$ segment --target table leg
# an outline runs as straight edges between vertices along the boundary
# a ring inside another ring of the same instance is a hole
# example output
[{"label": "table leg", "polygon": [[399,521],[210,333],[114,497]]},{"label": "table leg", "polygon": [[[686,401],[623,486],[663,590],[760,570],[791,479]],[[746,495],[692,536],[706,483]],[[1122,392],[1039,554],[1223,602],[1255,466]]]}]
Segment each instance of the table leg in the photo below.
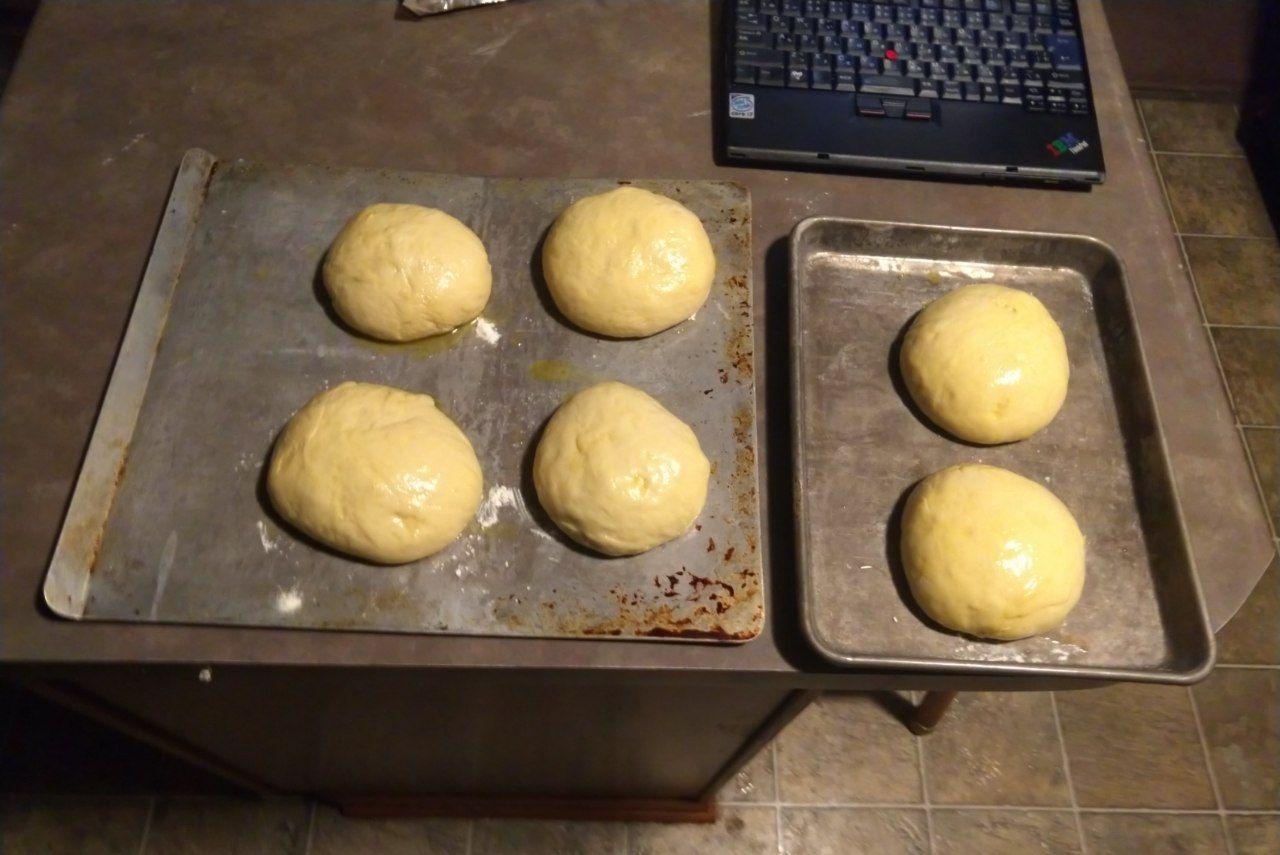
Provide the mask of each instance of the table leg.
[{"label": "table leg", "polygon": [[914,734],[923,736],[933,731],[957,695],[957,691],[927,691],[918,706],[914,710],[908,722],[908,727]]}]

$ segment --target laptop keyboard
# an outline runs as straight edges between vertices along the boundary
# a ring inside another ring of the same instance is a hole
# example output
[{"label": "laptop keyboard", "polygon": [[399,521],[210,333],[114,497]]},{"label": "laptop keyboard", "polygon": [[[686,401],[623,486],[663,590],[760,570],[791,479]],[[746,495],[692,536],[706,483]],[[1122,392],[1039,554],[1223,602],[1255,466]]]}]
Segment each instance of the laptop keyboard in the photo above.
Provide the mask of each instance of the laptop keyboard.
[{"label": "laptop keyboard", "polygon": [[846,2],[842,0],[728,0],[734,18],[731,38],[733,83],[856,93],[855,110],[861,115],[930,120],[936,103],[947,100],[996,103],[1027,111],[1085,115],[1091,112],[1075,0],[899,0],[889,3]]}]

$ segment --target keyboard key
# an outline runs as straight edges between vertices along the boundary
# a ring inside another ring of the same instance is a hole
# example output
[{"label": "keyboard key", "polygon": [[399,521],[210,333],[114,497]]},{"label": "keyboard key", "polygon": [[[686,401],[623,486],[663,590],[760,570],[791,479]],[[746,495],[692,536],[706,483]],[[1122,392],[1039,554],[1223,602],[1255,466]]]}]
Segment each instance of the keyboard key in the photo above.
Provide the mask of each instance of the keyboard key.
[{"label": "keyboard key", "polygon": [[753,66],[735,64],[733,79],[735,83],[741,83],[750,84],[755,83],[756,77],[756,68]]},{"label": "keyboard key", "polygon": [[833,57],[833,65],[835,71],[855,71],[857,67],[857,63],[856,58],[848,54],[840,54]]},{"label": "keyboard key", "polygon": [[887,117],[898,119],[904,118],[905,108],[907,103],[907,99],[899,97],[883,97],[881,101]]},{"label": "keyboard key", "polygon": [[1066,113],[1068,110],[1067,99],[1064,95],[1050,91],[1045,100],[1049,112],[1056,113]]},{"label": "keyboard key", "polygon": [[785,85],[786,72],[780,67],[763,67],[758,70],[757,77],[757,84],[763,86],[770,86],[781,87]]},{"label": "keyboard key", "polygon": [[974,79],[981,83],[995,83],[998,78],[996,72],[992,67],[985,65],[977,65],[972,67],[972,75]]},{"label": "keyboard key", "polygon": [[895,95],[902,96],[914,96],[916,92],[914,82],[908,78],[895,75],[885,75],[863,74],[861,80],[859,91],[870,94]]},{"label": "keyboard key", "polygon": [[810,77],[809,72],[806,68],[800,67],[787,69],[786,84],[787,88],[808,88],[810,84]]},{"label": "keyboard key", "polygon": [[795,46],[796,50],[804,53],[817,53],[820,49],[820,44],[816,36],[811,34],[803,34],[795,36]]},{"label": "keyboard key", "polygon": [[872,21],[880,23],[890,23],[894,21],[894,11],[892,5],[882,4],[875,4],[872,10]]},{"label": "keyboard key", "polygon": [[1032,68],[1048,70],[1053,67],[1047,52],[1038,49],[1028,48],[1027,53]]},{"label": "keyboard key", "polygon": [[988,83],[981,83],[980,88],[983,102],[996,102],[1000,100],[1000,94],[999,89],[996,85]]},{"label": "keyboard key", "polygon": [[857,77],[855,73],[851,71],[840,70],[835,72],[835,89],[838,91],[846,91],[851,92],[856,91],[857,85]]},{"label": "keyboard key", "polygon": [[874,117],[884,117],[886,113],[881,99],[870,95],[858,95],[855,101],[855,109],[857,114],[861,116]]},{"label": "keyboard key", "polygon": [[833,0],[826,4],[826,12],[825,17],[830,20],[839,21],[847,19],[849,14],[848,3],[841,0]]},{"label": "keyboard key", "polygon": [[932,119],[933,109],[931,102],[926,98],[914,98],[907,101],[904,111],[904,118],[911,120],[922,120],[927,121]]},{"label": "keyboard key", "polygon": [[757,48],[750,48],[740,47],[735,49],[734,54],[735,64],[753,65],[760,67],[783,68],[786,62],[786,54],[782,51]]},{"label": "keyboard key", "polygon": [[838,55],[843,53],[844,49],[844,45],[843,41],[840,37],[826,36],[820,37],[821,53],[829,55]]},{"label": "keyboard key", "polygon": [[758,8],[761,14],[778,14],[780,7],[780,0],[759,0]]},{"label": "keyboard key", "polygon": [[771,35],[763,31],[738,30],[736,34],[735,42],[737,46],[767,48],[772,46],[772,40]]},{"label": "keyboard key", "polygon": [[814,32],[819,36],[826,36],[831,37],[840,35],[840,29],[839,22],[832,20],[822,20],[815,23]]},{"label": "keyboard key", "polygon": [[1081,71],[1083,66],[1083,58],[1079,39],[1075,36],[1060,34],[1044,36],[1043,41],[1046,52],[1052,60],[1054,67],[1066,71]]},{"label": "keyboard key", "polygon": [[789,17],[803,17],[803,5],[801,0],[782,0],[780,8],[780,14]]},{"label": "keyboard key", "polygon": [[1022,101],[1022,89],[1019,85],[1005,83],[1000,86],[1000,99],[1002,103],[1011,104],[1020,104]]},{"label": "keyboard key", "polygon": [[1052,70],[1047,73],[1045,78],[1048,85],[1053,88],[1084,91],[1085,83],[1083,72],[1078,71]]},{"label": "keyboard key", "polygon": [[946,81],[942,83],[942,98],[949,100],[962,100],[964,96],[963,84],[957,81]]},{"label": "keyboard key", "polygon": [[937,81],[926,80],[921,82],[918,94],[920,98],[936,99],[940,97],[940,92],[941,84]]},{"label": "keyboard key", "polygon": [[1047,109],[1043,95],[1035,95],[1028,93],[1024,98],[1024,105],[1027,110],[1034,112],[1043,112]]},{"label": "keyboard key", "polygon": [[855,2],[850,5],[849,18],[861,21],[869,21],[871,18],[871,4],[867,3]]},{"label": "keyboard key", "polygon": [[858,71],[867,74],[878,74],[881,69],[881,63],[879,59],[873,56],[865,55],[858,58]]},{"label": "keyboard key", "polygon": [[833,72],[828,68],[815,68],[811,73],[812,88],[817,89],[829,90],[833,88],[834,79]]},{"label": "keyboard key", "polygon": [[1072,114],[1081,115],[1087,115],[1090,110],[1088,102],[1083,100],[1069,99],[1069,109]]},{"label": "keyboard key", "polygon": [[735,26],[738,31],[748,30],[761,31],[765,30],[766,18],[757,12],[739,12],[736,19]]},{"label": "keyboard key", "polygon": [[906,76],[916,78],[923,78],[927,76],[928,70],[925,63],[915,60],[908,60],[905,65],[905,72]]}]

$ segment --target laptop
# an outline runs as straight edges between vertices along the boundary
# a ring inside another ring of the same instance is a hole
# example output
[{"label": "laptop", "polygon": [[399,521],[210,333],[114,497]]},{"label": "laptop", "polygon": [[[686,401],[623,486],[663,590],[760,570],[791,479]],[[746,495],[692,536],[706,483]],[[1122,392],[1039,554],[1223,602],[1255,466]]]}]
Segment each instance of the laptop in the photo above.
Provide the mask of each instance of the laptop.
[{"label": "laptop", "polygon": [[723,162],[765,165],[800,164],[831,170],[869,170],[913,176],[947,176],[999,182],[1047,182],[1080,187],[1103,182],[1105,171],[1076,0],[899,0],[877,4],[836,0],[724,0],[723,31],[726,48],[720,142]]}]

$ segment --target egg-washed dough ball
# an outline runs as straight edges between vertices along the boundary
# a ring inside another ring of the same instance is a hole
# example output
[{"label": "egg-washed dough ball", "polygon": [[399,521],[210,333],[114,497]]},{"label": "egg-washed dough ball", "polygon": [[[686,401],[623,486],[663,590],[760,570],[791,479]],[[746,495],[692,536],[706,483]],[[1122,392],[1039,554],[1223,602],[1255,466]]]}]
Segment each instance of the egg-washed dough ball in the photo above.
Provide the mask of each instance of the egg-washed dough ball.
[{"label": "egg-washed dough ball", "polygon": [[279,437],[271,456],[267,486],[272,505],[292,525],[330,547],[369,561],[386,564],[408,563],[430,555],[449,545],[474,517],[482,498],[482,473],[471,443],[455,423],[437,409],[431,397],[375,384],[347,382],[315,396],[290,419]]},{"label": "egg-washed dough ball", "polygon": [[686,532],[700,513],[706,499],[710,468],[693,430],[646,393],[622,383],[604,382],[580,391],[562,405],[548,422],[535,453],[533,472],[538,499],[557,526],[576,541],[610,556],[629,555],[647,551]]},{"label": "egg-washed dough ball", "polygon": [[354,329],[371,337],[391,341],[406,341],[444,333],[473,320],[483,311],[491,293],[492,273],[483,243],[467,226],[445,212],[412,204],[373,204],[355,215],[341,230],[330,247],[323,268],[323,279],[338,315]]},{"label": "egg-washed dough ball", "polygon": [[628,185],[605,193],[577,200],[560,215],[547,236],[542,253],[543,273],[556,305],[571,322],[585,330],[607,336],[627,338],[650,336],[689,318],[705,303],[714,278],[716,263],[711,243],[698,216],[670,198]]},{"label": "egg-washed dough ball", "polygon": [[1059,411],[1068,392],[1069,362],[1064,337],[1056,322],[1037,298],[1023,291],[997,285],[970,285],[953,291],[931,302],[914,320],[903,341],[899,364],[912,398],[933,422],[960,439],[983,444],[996,444],[1025,439],[1050,423]]},{"label": "egg-washed dough ball", "polygon": [[1085,540],[1071,512],[1050,490],[1031,480],[1004,469],[979,464],[953,466],[932,474],[915,487],[906,503],[902,523],[901,552],[906,575],[915,600],[928,615],[943,626],[981,638],[1012,640],[1042,633],[1059,625],[1079,600],[1085,577]]}]

